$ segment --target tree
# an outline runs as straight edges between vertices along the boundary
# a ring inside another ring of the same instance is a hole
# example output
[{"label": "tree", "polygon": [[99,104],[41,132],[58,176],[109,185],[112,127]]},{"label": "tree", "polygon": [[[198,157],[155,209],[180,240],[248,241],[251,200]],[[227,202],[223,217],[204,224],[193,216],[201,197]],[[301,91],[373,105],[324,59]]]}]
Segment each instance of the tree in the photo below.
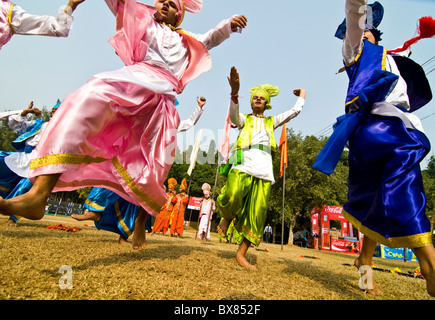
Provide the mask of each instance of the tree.
[{"label": "tree", "polygon": [[434,204],[435,196],[435,157],[431,156],[427,165],[427,169],[422,171],[423,182],[425,190],[426,199],[427,199],[426,209],[426,213],[431,220],[431,230],[435,229],[434,228],[435,222],[435,202]]},{"label": "tree", "polygon": [[[289,243],[292,243],[292,233],[298,218],[305,224],[309,224],[311,210],[314,206],[331,205],[342,205],[346,202],[348,169],[347,162],[347,151],[344,152],[336,168],[334,173],[329,176],[317,171],[312,168],[317,156],[320,152],[327,140],[326,138],[319,139],[313,136],[302,137],[300,133],[296,134],[291,130],[287,130],[288,164],[286,171],[284,211],[284,223],[289,226]],[[282,206],[283,183],[282,178],[276,177],[276,182],[272,187],[269,207],[268,218],[272,225],[281,224],[282,218]],[[274,173],[279,172],[280,158],[280,153],[274,154]]]}]

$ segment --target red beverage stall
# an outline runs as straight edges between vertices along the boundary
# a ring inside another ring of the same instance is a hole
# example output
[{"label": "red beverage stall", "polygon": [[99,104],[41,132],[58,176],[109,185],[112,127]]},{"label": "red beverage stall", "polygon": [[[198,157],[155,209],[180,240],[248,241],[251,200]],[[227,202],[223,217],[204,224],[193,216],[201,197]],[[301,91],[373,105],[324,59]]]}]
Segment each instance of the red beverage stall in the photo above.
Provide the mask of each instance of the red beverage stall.
[{"label": "red beverage stall", "polygon": [[[314,248],[316,249],[347,253],[359,253],[360,249],[360,244],[357,238],[353,236],[353,226],[342,215],[343,206],[330,206],[324,205],[321,209],[318,207],[313,208],[311,212],[311,218],[312,234],[315,235],[314,240]],[[332,235],[331,232],[330,221],[340,221],[341,225],[341,235]]]}]

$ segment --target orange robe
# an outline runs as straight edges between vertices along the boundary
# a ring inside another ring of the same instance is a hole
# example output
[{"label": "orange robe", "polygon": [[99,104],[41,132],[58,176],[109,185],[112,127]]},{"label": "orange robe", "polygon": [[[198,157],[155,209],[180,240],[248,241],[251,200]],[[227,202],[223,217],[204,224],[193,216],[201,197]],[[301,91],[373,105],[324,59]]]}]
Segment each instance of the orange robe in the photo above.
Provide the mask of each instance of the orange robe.
[{"label": "orange robe", "polygon": [[184,226],[184,216],[185,210],[187,206],[189,198],[188,195],[184,194],[177,194],[176,197],[177,201],[175,205],[174,206],[172,218],[171,228],[170,233],[172,236],[175,232],[176,233],[181,236],[183,234]]},{"label": "orange robe", "polygon": [[171,192],[167,192],[167,200],[165,204],[162,208],[159,214],[157,215],[155,223],[153,228],[152,233],[158,232],[162,232],[164,233],[168,230],[169,222],[174,205],[176,203],[177,199],[175,195]]}]

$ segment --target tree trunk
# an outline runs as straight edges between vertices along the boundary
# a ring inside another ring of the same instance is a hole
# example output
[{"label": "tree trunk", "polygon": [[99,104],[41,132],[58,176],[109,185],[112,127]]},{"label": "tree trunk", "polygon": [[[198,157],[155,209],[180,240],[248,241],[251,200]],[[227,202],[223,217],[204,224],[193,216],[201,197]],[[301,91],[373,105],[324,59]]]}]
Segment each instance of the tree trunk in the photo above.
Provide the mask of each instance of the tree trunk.
[{"label": "tree trunk", "polygon": [[291,245],[289,244],[293,245],[293,229],[296,222],[296,220],[300,212],[298,210],[293,216],[290,223],[289,230],[289,235],[288,244]]},{"label": "tree trunk", "polygon": [[272,239],[272,243],[275,243],[276,235],[276,225],[273,225],[273,230]]}]

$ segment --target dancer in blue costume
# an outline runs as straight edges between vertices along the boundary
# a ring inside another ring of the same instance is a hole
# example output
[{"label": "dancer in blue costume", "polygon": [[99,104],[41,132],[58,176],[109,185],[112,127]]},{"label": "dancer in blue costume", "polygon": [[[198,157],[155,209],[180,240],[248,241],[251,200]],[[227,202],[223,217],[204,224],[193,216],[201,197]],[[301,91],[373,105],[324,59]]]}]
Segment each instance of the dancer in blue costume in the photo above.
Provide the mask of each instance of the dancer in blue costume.
[{"label": "dancer in blue costume", "polygon": [[[48,122],[40,119],[29,120],[27,115],[31,114],[37,117],[41,116],[41,110],[35,107],[32,100],[26,110],[19,111],[14,114],[9,115],[8,120],[8,126],[13,130],[21,135],[10,144],[18,151],[12,152],[6,152],[0,151],[0,196],[5,199],[10,199],[27,192],[33,185],[27,177],[30,163],[30,154],[36,146],[42,135]],[[20,217],[17,215],[13,215],[8,219],[7,226],[15,226]],[[60,105],[60,102],[52,108],[50,118]]]},{"label": "dancer in blue costume", "polygon": [[[94,222],[97,229],[105,230],[119,234],[118,242],[123,245],[131,246],[136,250],[143,250],[146,246],[146,237],[145,224],[151,216],[138,206],[132,204],[113,192],[103,188],[93,187],[86,200],[84,206],[86,210],[84,214],[80,215],[73,214],[71,217],[79,221],[90,220]],[[203,107],[207,101],[204,97],[197,98],[198,106],[189,118],[189,119],[181,121],[176,132],[183,132],[188,130],[196,124],[204,111]],[[132,244],[128,240],[129,236],[133,234]]]},{"label": "dancer in blue costume", "polygon": [[[346,0],[346,19],[338,28],[336,37],[344,39],[343,56],[346,71],[349,77],[349,85],[346,100],[346,114],[338,119],[334,132],[317,158],[314,168],[327,174],[332,174],[347,141],[349,150],[349,179],[348,202],[344,205],[343,215],[365,235],[360,256],[354,261],[361,274],[360,287],[375,295],[379,294],[380,290],[372,280],[371,261],[377,242],[390,247],[412,247],[419,261],[422,273],[426,280],[428,293],[435,297],[435,250],[432,243],[432,234],[429,221],[425,213],[426,202],[419,164],[430,150],[430,143],[425,135],[420,121],[412,112],[420,108],[429,102],[432,96],[429,84],[421,67],[407,57],[389,55],[384,47],[378,45],[382,33],[376,29],[383,17],[383,6],[377,2],[367,7],[366,0]],[[359,24],[366,20],[366,26]]]}]

